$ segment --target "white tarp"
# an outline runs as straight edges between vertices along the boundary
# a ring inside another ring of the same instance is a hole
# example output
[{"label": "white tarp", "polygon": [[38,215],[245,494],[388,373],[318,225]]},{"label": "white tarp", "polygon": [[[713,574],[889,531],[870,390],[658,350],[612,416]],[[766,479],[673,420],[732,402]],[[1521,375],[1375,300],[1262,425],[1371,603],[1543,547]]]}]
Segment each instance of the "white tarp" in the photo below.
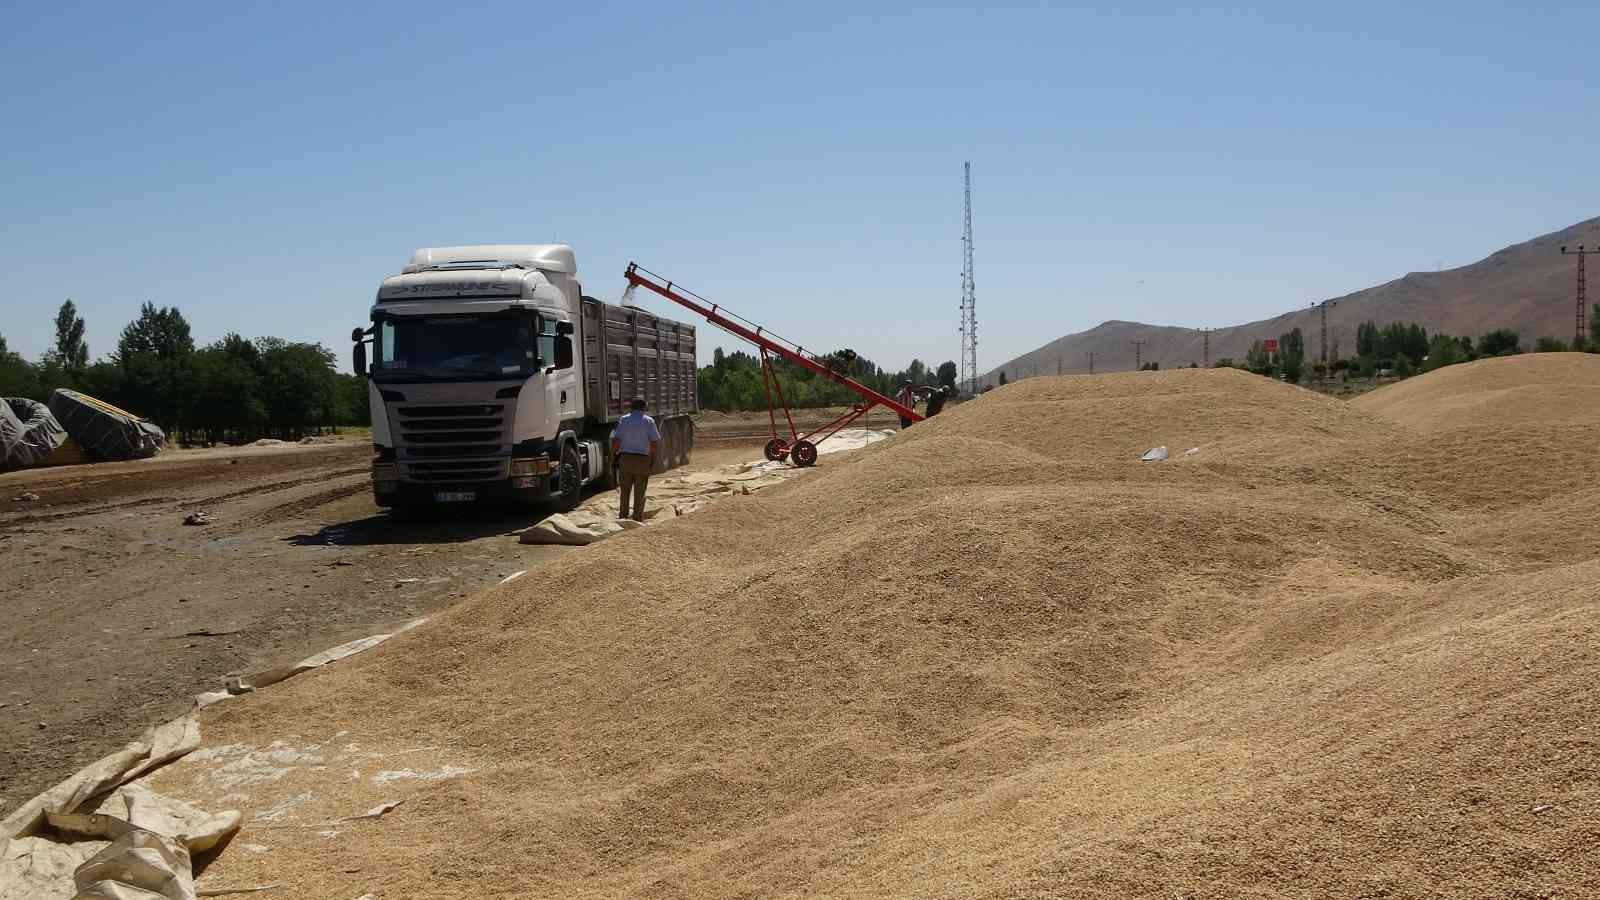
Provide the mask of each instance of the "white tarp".
[{"label": "white tarp", "polygon": [[0,900],[134,900],[194,900],[195,895],[189,854],[211,849],[238,829],[242,817],[236,809],[213,814],[155,792],[132,780],[195,749],[201,743],[197,721],[188,716],[148,730],[139,740],[89,766],[24,804],[0,825]]},{"label": "white tarp", "polygon": [[[708,501],[735,494],[747,494],[781,482],[806,471],[783,461],[760,460],[678,475],[670,473],[650,478],[644,513],[644,524],[651,524],[699,511]],[[641,524],[619,519],[620,497],[618,491],[604,491],[592,497],[575,511],[550,515],[523,532],[519,541],[526,544],[588,545]],[[861,448],[890,436],[893,432],[846,428],[817,446],[819,454],[835,453]]]}]

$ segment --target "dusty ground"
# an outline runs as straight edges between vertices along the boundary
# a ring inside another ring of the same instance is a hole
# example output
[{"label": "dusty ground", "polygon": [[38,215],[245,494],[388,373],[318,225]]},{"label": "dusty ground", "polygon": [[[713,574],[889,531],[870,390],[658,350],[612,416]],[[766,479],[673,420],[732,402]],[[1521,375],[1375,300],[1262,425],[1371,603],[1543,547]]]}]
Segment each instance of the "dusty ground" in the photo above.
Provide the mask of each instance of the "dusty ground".
[{"label": "dusty ground", "polygon": [[[7,625],[0,634],[0,815],[151,725],[185,712],[197,692],[217,689],[226,675],[284,663],[440,609],[514,572],[535,566],[571,548],[519,545],[515,534],[545,514],[538,510],[481,510],[414,522],[395,521],[372,502],[367,474],[370,444],[353,440],[323,445],[177,451],[152,460],[0,474],[0,617]],[[703,422],[691,470],[759,457],[764,416],[712,414]],[[208,526],[184,526],[184,516],[200,509],[211,515]],[[14,500],[25,492],[39,495],[36,501]]]}]

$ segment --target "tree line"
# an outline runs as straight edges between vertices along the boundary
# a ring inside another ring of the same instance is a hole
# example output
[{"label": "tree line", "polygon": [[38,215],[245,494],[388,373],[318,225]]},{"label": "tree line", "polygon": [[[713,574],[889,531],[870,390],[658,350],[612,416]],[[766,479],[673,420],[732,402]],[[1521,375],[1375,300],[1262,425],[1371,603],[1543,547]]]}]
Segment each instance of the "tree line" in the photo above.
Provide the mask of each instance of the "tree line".
[{"label": "tree line", "polygon": [[[712,363],[697,370],[697,383],[701,408],[728,411],[766,409],[768,400],[759,356],[741,351],[728,353],[719,347],[714,350]],[[845,349],[817,358],[818,362],[881,393],[892,396],[906,380],[917,386],[955,386],[959,371],[954,361],[946,361],[931,371],[923,361],[913,359],[906,369],[890,372],[851,350]],[[782,359],[775,359],[774,364],[783,397],[792,408],[849,405],[862,399],[858,394],[806,368]]]},{"label": "tree line", "polygon": [[[1234,367],[1296,383],[1308,376],[1319,380],[1326,377],[1403,377],[1481,358],[1519,354],[1526,351],[1517,332],[1508,328],[1493,329],[1475,338],[1465,335],[1429,334],[1420,324],[1398,321],[1381,326],[1370,320],[1357,326],[1355,355],[1341,357],[1337,340],[1330,345],[1328,363],[1308,361],[1303,332],[1297,327],[1279,337],[1276,351],[1268,351],[1263,340],[1254,341],[1243,360],[1219,359],[1215,367]],[[1588,337],[1574,345],[1558,338],[1540,337],[1531,348],[1533,352],[1558,352],[1577,351],[1600,352],[1600,304],[1595,304]]]},{"label": "tree line", "polygon": [[137,318],[121,331],[114,352],[92,363],[85,338],[86,324],[70,298],[60,307],[55,320],[55,344],[39,360],[31,362],[10,351],[0,334],[0,396],[20,396],[43,401],[54,388],[71,388],[157,422],[172,438],[185,443],[247,442],[267,436],[291,440],[335,426],[370,424],[365,379],[336,372],[333,353],[317,343],[293,342],[274,337],[248,339],[232,333],[207,346],[196,348],[189,324],[177,308],[144,303]]}]

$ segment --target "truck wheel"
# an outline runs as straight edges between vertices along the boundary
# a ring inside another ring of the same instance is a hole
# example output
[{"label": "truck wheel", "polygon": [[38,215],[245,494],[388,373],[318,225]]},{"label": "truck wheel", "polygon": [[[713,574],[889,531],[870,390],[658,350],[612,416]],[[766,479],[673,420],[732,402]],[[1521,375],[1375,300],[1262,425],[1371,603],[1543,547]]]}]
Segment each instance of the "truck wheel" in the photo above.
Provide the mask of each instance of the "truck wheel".
[{"label": "truck wheel", "polygon": [[674,463],[676,448],[676,433],[673,423],[669,421],[661,436],[661,445],[655,463],[653,474],[661,474],[671,468]]},{"label": "truck wheel", "polygon": [[576,508],[581,500],[582,488],[577,449],[570,443],[563,447],[558,470],[559,493],[556,500],[557,508],[563,512],[570,511]]},{"label": "truck wheel", "polygon": [[795,443],[791,453],[791,461],[798,467],[808,467],[815,464],[817,457],[817,451],[815,446],[811,441],[801,440]]},{"label": "truck wheel", "polygon": [[673,451],[670,464],[674,467],[682,466],[686,461],[687,455],[687,430],[682,419],[672,421]]}]

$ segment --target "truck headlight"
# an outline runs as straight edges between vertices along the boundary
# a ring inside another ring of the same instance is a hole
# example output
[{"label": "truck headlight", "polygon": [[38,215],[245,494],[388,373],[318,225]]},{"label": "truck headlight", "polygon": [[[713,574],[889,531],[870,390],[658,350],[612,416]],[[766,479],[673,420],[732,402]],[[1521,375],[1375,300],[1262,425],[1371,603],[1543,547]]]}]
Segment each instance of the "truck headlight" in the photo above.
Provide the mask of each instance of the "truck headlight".
[{"label": "truck headlight", "polygon": [[372,478],[375,483],[382,483],[387,482],[392,483],[399,480],[398,466],[394,464],[378,464],[374,463],[372,470]]},{"label": "truck headlight", "polygon": [[524,459],[512,459],[510,473],[513,477],[520,476],[528,476],[546,474],[550,471],[550,460],[544,456]]}]

